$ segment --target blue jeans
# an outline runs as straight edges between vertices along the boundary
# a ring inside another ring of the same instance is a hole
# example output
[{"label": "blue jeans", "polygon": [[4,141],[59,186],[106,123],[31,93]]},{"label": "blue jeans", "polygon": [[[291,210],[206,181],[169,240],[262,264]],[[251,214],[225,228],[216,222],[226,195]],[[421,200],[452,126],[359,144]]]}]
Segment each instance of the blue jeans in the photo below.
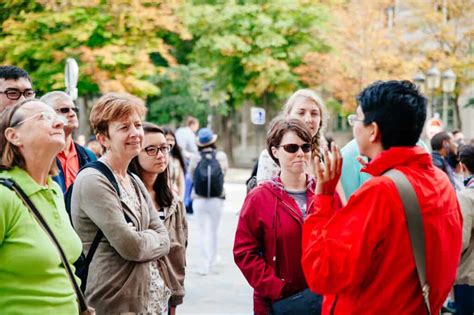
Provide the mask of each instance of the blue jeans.
[{"label": "blue jeans", "polygon": [[474,314],[474,286],[464,285],[454,285],[454,291],[456,311],[455,314],[458,315],[470,315]]}]

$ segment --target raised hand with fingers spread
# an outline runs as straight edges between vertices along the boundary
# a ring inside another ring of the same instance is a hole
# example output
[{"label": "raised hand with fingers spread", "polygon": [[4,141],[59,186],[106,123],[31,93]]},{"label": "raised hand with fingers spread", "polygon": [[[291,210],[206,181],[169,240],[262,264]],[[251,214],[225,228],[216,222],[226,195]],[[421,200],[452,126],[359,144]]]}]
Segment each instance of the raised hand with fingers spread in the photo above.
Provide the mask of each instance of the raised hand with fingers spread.
[{"label": "raised hand with fingers spread", "polygon": [[314,165],[316,176],[317,182],[315,194],[334,195],[336,188],[338,182],[341,175],[342,164],[343,162],[340,150],[336,144],[332,142],[331,147],[332,155],[330,155],[328,149],[326,148],[323,149],[323,154],[325,163],[321,163],[318,157],[314,157]]}]

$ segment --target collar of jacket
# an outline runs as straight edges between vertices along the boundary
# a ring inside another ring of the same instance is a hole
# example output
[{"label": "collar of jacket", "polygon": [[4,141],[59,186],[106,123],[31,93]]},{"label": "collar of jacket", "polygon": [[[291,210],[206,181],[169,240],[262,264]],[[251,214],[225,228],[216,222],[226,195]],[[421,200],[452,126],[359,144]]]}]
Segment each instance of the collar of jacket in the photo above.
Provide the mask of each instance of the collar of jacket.
[{"label": "collar of jacket", "polygon": [[470,188],[474,189],[474,175],[470,175],[469,177],[464,180],[464,184],[466,188]]},{"label": "collar of jacket", "polygon": [[385,150],[378,155],[369,163],[363,168],[360,170],[373,176],[377,176],[381,175],[390,169],[400,166],[415,166],[426,169],[433,168],[432,160],[430,154],[422,148],[417,146],[411,147],[393,147],[387,150]]},{"label": "collar of jacket", "polygon": [[[281,180],[280,176],[278,175],[279,176],[275,176],[270,180],[268,181],[263,184],[264,185],[271,189],[276,195],[282,199],[282,196],[287,196],[288,194],[285,189]],[[313,176],[306,175],[306,185],[307,191],[313,194],[314,194],[315,189],[316,185],[316,181]]]},{"label": "collar of jacket", "polygon": [[179,202],[177,197],[175,196],[174,195],[171,205],[168,207],[164,207],[165,216],[165,220],[171,216],[177,211],[178,203]]},{"label": "collar of jacket", "polygon": [[[263,186],[270,192],[288,208],[298,220],[302,222],[303,218],[300,210],[296,202],[286,191],[283,185],[279,176],[276,176],[269,180],[260,185]],[[307,191],[307,214],[309,214],[313,200],[314,193],[316,185],[315,179],[311,176],[306,175]]]}]

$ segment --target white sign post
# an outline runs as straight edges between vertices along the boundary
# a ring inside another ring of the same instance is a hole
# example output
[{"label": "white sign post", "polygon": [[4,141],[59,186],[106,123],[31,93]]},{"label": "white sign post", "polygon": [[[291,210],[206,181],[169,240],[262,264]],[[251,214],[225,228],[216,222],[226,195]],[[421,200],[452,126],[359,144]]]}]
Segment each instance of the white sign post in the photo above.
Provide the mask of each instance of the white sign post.
[{"label": "white sign post", "polygon": [[73,58],[67,58],[66,62],[65,71],[65,78],[66,92],[71,96],[73,100],[76,100],[78,96],[78,91],[77,86],[79,71],[78,65],[75,59]]},{"label": "white sign post", "polygon": [[265,123],[265,109],[260,107],[251,107],[251,121],[253,125],[254,123],[255,129],[255,137],[256,143],[255,141],[256,147],[256,157],[258,161],[260,151],[259,150],[259,139],[260,135],[259,130],[259,125],[264,125]]},{"label": "white sign post", "polygon": [[256,125],[264,125],[265,123],[265,109],[260,107],[252,107],[251,110],[251,122]]}]

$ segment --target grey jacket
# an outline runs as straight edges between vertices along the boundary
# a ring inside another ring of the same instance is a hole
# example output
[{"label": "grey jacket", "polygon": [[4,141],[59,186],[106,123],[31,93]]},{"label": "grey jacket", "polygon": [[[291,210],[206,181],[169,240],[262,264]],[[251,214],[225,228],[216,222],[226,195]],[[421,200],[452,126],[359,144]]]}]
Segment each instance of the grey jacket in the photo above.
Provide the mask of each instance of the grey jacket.
[{"label": "grey jacket", "polygon": [[458,192],[458,200],[462,212],[463,218],[462,247],[462,254],[460,264],[458,268],[457,277],[455,283],[458,284],[466,284],[474,287],[474,183],[470,187],[466,187],[465,189]]},{"label": "grey jacket", "polygon": [[[99,227],[103,231],[104,237],[101,241],[90,265],[85,295],[88,303],[95,308],[98,315],[104,314],[139,313],[145,312],[148,302],[150,282],[150,261],[156,260],[169,252],[170,244],[168,234],[156,211],[144,185],[137,176],[133,176],[133,183],[138,192],[141,206],[140,215],[136,214],[125,203],[121,202],[118,195],[109,180],[98,171],[92,168],[87,168],[80,172],[74,184],[71,206],[71,213],[73,224],[82,241],[85,253],[87,253]],[[124,212],[130,217],[137,231],[128,226],[124,216]]]},{"label": "grey jacket", "polygon": [[184,286],[186,259],[186,250],[188,238],[188,229],[184,204],[176,195],[169,208],[165,208],[165,215],[164,224],[168,231],[170,240],[170,249],[169,254],[159,259],[159,264],[160,274],[168,288],[173,292],[169,302],[171,306],[176,306],[183,303],[183,298],[185,293]]}]

